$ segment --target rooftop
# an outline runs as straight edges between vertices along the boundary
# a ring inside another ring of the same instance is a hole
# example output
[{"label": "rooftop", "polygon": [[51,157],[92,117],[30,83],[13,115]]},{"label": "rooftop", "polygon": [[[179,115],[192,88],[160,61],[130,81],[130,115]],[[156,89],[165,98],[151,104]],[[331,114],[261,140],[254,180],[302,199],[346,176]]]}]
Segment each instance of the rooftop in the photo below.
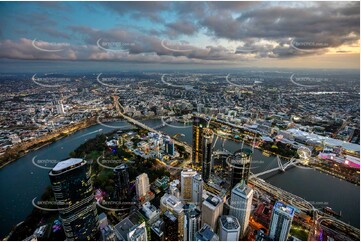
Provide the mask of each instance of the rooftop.
[{"label": "rooftop", "polygon": [[58,172],[62,171],[70,167],[80,164],[83,160],[84,159],[78,158],[72,158],[65,160],[58,163],[56,165],[51,171]]},{"label": "rooftop", "polygon": [[285,204],[281,202],[276,202],[276,204],[274,206],[274,210],[276,210],[276,209],[284,212],[287,213],[292,216],[294,215],[295,209],[291,206]]},{"label": "rooftop", "polygon": [[240,226],[239,222],[236,217],[229,215],[228,216],[224,215],[225,216],[221,216],[220,221],[223,227],[228,230],[235,230],[239,228]]}]

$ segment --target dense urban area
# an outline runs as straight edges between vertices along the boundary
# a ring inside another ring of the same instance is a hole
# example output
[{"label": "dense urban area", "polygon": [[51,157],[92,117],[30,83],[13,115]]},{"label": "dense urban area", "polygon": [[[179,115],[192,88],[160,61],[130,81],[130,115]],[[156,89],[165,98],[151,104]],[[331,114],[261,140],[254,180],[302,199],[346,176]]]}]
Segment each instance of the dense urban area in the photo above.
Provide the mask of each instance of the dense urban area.
[{"label": "dense urban area", "polygon": [[[80,130],[97,125],[109,128],[113,131],[86,140],[80,147],[74,147],[68,158],[62,161],[33,158],[34,167],[49,168],[48,187],[42,195],[32,201],[34,208],[28,217],[8,231],[7,240],[173,240],[199,241],[242,240],[360,240],[359,229],[342,220],[342,214],[325,204],[309,201],[264,181],[264,175],[282,173],[292,169],[313,169],[359,186],[360,182],[360,101],[358,73],[350,71],[270,70],[246,69],[225,71],[141,72],[61,74],[57,73],[5,74],[0,75],[1,88],[0,101],[0,166],[5,167],[25,155],[49,145]],[[260,150],[265,157],[275,157],[273,165],[253,158],[255,150]],[[184,129],[192,129],[192,142],[188,143],[182,140]],[[225,143],[226,139],[237,143],[239,148],[232,153]],[[167,126],[177,131],[175,135],[168,134],[161,129]],[[159,120],[158,125],[152,126],[146,124],[145,120]],[[122,121],[120,127],[109,124]],[[252,169],[261,164],[263,169]]]}]

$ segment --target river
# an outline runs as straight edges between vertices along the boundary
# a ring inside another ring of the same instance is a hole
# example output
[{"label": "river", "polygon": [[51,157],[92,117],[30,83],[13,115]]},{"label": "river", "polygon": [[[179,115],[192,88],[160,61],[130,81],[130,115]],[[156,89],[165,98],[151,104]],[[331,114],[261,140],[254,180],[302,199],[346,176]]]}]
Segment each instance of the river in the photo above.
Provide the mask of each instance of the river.
[{"label": "river", "polygon": [[[31,203],[32,199],[42,195],[46,188],[50,183],[48,176],[49,169],[41,169],[33,165],[32,159],[57,160],[61,160],[67,158],[70,152],[89,139],[93,138],[98,134],[103,133],[107,133],[115,129],[114,127],[109,127],[99,124],[76,132],[54,143],[44,147],[36,151],[31,152],[6,166],[0,170],[0,192],[2,199],[0,199],[0,239],[8,234],[13,226],[22,221],[28,216],[33,208]],[[360,225],[359,217],[360,211],[360,190],[358,186],[311,169],[304,169],[296,167],[290,169],[283,173],[276,173],[263,176],[262,178],[272,184],[306,199],[316,204],[320,204],[331,207],[336,211],[342,211],[342,220],[358,228]],[[261,152],[255,149],[253,158],[254,162],[252,172],[256,173],[262,171],[267,167],[276,167],[275,157],[269,157],[263,156]],[[179,137],[179,139],[190,144],[192,139],[192,131],[191,127],[174,124],[179,126],[173,127],[167,126],[160,129],[162,131],[170,135],[174,135],[178,133],[184,134],[184,137]],[[225,140],[225,148],[232,152],[240,148],[242,144],[229,140]],[[143,122],[152,127],[158,126],[161,120],[147,120]],[[127,124],[123,122],[111,122],[106,125],[121,127]],[[216,148],[221,148],[221,140],[216,143]]]}]

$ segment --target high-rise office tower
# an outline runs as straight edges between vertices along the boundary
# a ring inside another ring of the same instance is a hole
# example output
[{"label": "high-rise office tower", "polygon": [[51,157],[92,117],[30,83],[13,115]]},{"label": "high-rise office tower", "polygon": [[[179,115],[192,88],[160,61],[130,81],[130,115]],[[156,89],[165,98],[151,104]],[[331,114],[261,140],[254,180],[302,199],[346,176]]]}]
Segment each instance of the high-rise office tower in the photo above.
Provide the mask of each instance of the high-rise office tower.
[{"label": "high-rise office tower", "polygon": [[193,178],[197,173],[197,172],[191,169],[183,169],[181,173],[181,196],[184,201],[191,201],[192,199],[192,185]]},{"label": "high-rise office tower", "polygon": [[240,224],[240,227],[241,237],[243,237],[245,233],[249,223],[249,219],[252,207],[253,191],[253,189],[252,189],[243,182],[236,184],[236,186],[232,189],[231,198],[230,212],[229,214],[237,218]]},{"label": "high-rise office tower", "polygon": [[183,208],[184,204],[176,197],[172,195],[168,194],[164,194],[161,199],[160,202],[160,208],[162,212],[166,212],[168,210],[177,218],[178,224],[178,231],[174,231],[173,230],[174,235],[177,232],[178,238],[179,240],[183,240],[184,230],[184,210]]},{"label": "high-rise office tower", "polygon": [[164,229],[165,228],[164,221],[161,219],[159,219],[151,225],[151,240],[154,241],[163,241],[165,240]]},{"label": "high-rise office tower", "polygon": [[[168,241],[176,241],[179,239],[178,234],[178,233],[174,231],[179,231],[178,226],[178,220],[176,216],[171,212],[168,210],[163,214],[164,226],[164,239]],[[183,238],[183,233],[182,236]],[[182,230],[183,232],[183,229]]]},{"label": "high-rise office tower", "polygon": [[193,204],[186,204],[184,207],[185,214],[184,219],[184,241],[194,241],[196,232],[200,229],[201,219],[201,211],[197,209],[195,205]]},{"label": "high-rise office tower", "polygon": [[62,223],[67,240],[98,240],[100,235],[98,226],[99,224],[96,206],[91,179],[89,165],[86,160],[76,158],[72,158],[60,162],[49,172],[49,176],[52,186],[53,193],[58,204],[60,218]]},{"label": "high-rise office tower", "polygon": [[171,139],[167,139],[166,141],[165,139],[165,150],[166,154],[173,156],[174,156],[175,151],[174,147],[174,143]]},{"label": "high-rise office tower", "polygon": [[128,240],[131,241],[147,241],[148,239],[147,235],[147,231],[145,222],[144,222],[140,224],[133,227],[133,228],[128,234]]},{"label": "high-rise office tower", "polygon": [[200,230],[196,232],[195,236],[195,240],[198,241],[219,241],[219,237],[217,235],[212,229],[209,225],[205,224],[204,224]]},{"label": "high-rise office tower", "polygon": [[235,185],[243,180],[246,184],[247,184],[250,172],[252,158],[252,154],[253,154],[252,150],[247,148],[244,148],[234,152],[234,154],[228,158],[228,163],[231,167],[232,172],[231,179],[231,187],[237,186]]},{"label": "high-rise office tower", "polygon": [[203,149],[202,151],[203,143],[203,128],[206,128],[208,123],[206,119],[196,116],[194,117],[193,118],[192,139],[192,158],[193,164],[200,164],[203,160]]},{"label": "high-rise office tower", "polygon": [[142,173],[142,174],[136,177],[136,192],[137,198],[142,198],[140,197],[146,196],[149,191],[149,187],[150,188],[148,175],[146,173]]},{"label": "high-rise office tower", "polygon": [[203,181],[200,174],[197,173],[194,177],[193,175],[192,184],[192,202],[198,206],[200,206],[202,202],[203,186]]},{"label": "high-rise office tower", "polygon": [[222,215],[223,211],[223,203],[222,199],[216,196],[210,195],[207,199],[203,201],[202,208],[202,225],[207,224],[211,227],[214,232],[217,228],[218,218]]},{"label": "high-rise office tower", "polygon": [[211,170],[212,152],[212,148],[213,134],[212,130],[208,128],[204,128],[203,131],[202,151],[203,158],[202,163],[202,178],[204,182],[208,182],[210,176]]},{"label": "high-rise office tower", "polygon": [[269,235],[270,238],[276,241],[283,241],[287,240],[290,229],[295,211],[296,210],[292,207],[281,202],[276,202],[276,203],[273,208],[272,216],[270,224]]},{"label": "high-rise office tower", "polygon": [[221,241],[237,241],[239,240],[240,232],[240,225],[237,218],[233,216],[229,215],[223,215],[225,216],[221,216],[219,220],[219,227],[218,232],[219,230],[219,236]]},{"label": "high-rise office tower", "polygon": [[126,164],[122,164],[114,168],[115,178],[115,195],[117,200],[123,201],[128,199],[129,183],[129,177],[128,168]]}]

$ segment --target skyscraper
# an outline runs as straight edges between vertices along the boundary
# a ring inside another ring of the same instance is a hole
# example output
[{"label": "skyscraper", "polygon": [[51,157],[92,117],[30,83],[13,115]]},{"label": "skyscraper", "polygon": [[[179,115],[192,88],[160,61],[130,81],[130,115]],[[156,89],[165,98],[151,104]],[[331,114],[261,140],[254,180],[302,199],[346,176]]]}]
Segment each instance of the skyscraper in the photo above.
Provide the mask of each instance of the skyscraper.
[{"label": "skyscraper", "polygon": [[127,168],[128,168],[126,164],[122,164],[114,168],[115,178],[115,196],[117,200],[123,201],[128,199],[129,183],[129,176]]},{"label": "skyscraper", "polygon": [[62,223],[67,240],[99,240],[98,236],[100,235],[98,227],[98,219],[96,205],[94,197],[93,188],[91,182],[91,177],[89,165],[85,160],[77,158],[72,158],[60,162],[49,172],[49,176],[52,186],[53,193],[58,204],[60,218]]},{"label": "skyscraper", "polygon": [[174,143],[171,139],[167,139],[166,141],[165,139],[165,150],[166,154],[173,156],[174,156],[174,151],[175,151],[174,147]]},{"label": "skyscraper", "polygon": [[233,216],[229,215],[230,216],[221,216],[219,220],[219,236],[221,241],[237,241],[239,240],[240,232],[240,225],[237,218]]},{"label": "skyscraper", "polygon": [[228,163],[231,167],[232,172],[231,179],[231,187],[233,187],[242,180],[247,184],[250,172],[251,162],[253,153],[251,149],[245,148],[235,151],[233,155],[229,157],[228,162]]},{"label": "skyscraper", "polygon": [[204,224],[200,230],[196,232],[195,236],[195,240],[198,241],[219,241],[219,237],[217,235],[212,229],[209,225],[205,224]]},{"label": "skyscraper", "polygon": [[191,169],[183,169],[181,173],[181,196],[184,201],[191,201],[192,199],[192,188],[193,178],[197,173],[197,172]]},{"label": "skyscraper", "polygon": [[192,156],[193,164],[200,164],[203,160],[203,152],[202,148],[203,134],[203,128],[207,127],[207,123],[208,123],[206,119],[196,116],[194,117],[193,118],[192,139]]},{"label": "skyscraper", "polygon": [[203,185],[203,181],[200,174],[197,173],[194,177],[193,175],[192,184],[192,202],[198,206],[202,203]]},{"label": "skyscraper", "polygon": [[202,225],[207,224],[211,227],[214,232],[217,228],[218,218],[222,215],[223,211],[223,203],[222,199],[216,196],[211,195],[203,202],[202,207],[202,218],[201,223],[202,221]]},{"label": "skyscraper", "polygon": [[212,152],[212,148],[213,134],[212,130],[208,128],[204,128],[203,131],[202,151],[203,158],[202,159],[202,177],[203,181],[208,182],[210,176],[211,170]]},{"label": "skyscraper", "polygon": [[193,204],[186,204],[184,207],[185,214],[184,219],[184,241],[194,241],[196,232],[200,229],[201,221],[201,211],[197,209],[195,205]]},{"label": "skyscraper", "polygon": [[138,199],[144,196],[146,196],[149,191],[149,187],[150,188],[148,175],[146,173],[142,173],[142,174],[136,177],[136,194]]},{"label": "skyscraper", "polygon": [[168,210],[177,218],[178,224],[178,231],[177,231],[173,231],[174,235],[176,232],[178,232],[178,238],[179,240],[183,240],[184,230],[184,210],[183,208],[184,204],[176,197],[168,194],[164,194],[161,199],[160,202],[160,208],[162,212],[166,212]]},{"label": "skyscraper", "polygon": [[[168,210],[163,214],[164,226],[164,234],[165,240],[170,241],[175,241],[179,239],[178,235],[179,234],[174,231],[179,231],[178,226],[178,220],[176,216],[171,212]],[[183,233],[182,236],[183,238]],[[183,225],[183,222],[182,223]],[[183,229],[182,230],[183,232]]]},{"label": "skyscraper", "polygon": [[240,227],[241,237],[243,237],[245,233],[249,223],[249,219],[252,207],[253,191],[254,190],[249,187],[243,182],[242,183],[238,183],[232,190],[231,198],[230,215],[231,215],[237,218],[240,224]]},{"label": "skyscraper", "polygon": [[276,203],[273,208],[272,216],[270,224],[269,235],[270,238],[274,240],[284,241],[287,240],[290,229],[295,211],[294,208],[281,202],[276,202]]}]

